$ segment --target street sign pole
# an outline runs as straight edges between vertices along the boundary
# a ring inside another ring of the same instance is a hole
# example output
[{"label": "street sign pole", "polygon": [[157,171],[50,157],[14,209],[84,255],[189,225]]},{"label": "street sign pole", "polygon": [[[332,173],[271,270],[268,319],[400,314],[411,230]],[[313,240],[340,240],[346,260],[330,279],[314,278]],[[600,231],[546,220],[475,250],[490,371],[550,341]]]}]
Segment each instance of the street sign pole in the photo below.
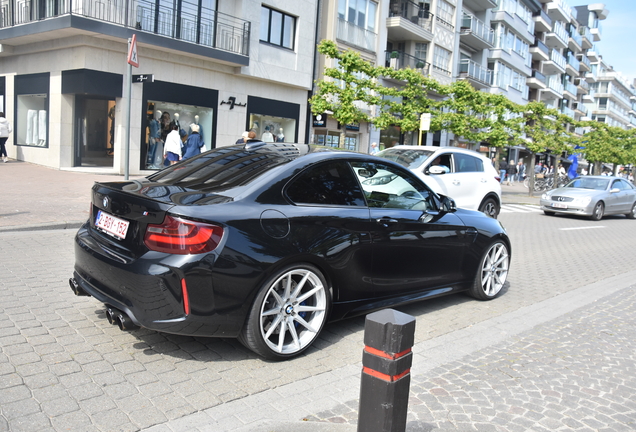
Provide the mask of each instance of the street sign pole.
[{"label": "street sign pole", "polygon": [[430,128],[431,113],[422,113],[420,117],[420,124],[418,138],[418,145],[421,146],[422,131],[428,131]]},{"label": "street sign pole", "polygon": [[127,68],[125,80],[126,84],[126,95],[127,103],[125,119],[125,140],[124,145],[125,149],[125,180],[129,179],[130,147],[130,118],[131,110],[132,88],[132,66],[139,67],[137,51],[136,35],[134,33],[132,37],[128,39],[128,45]]}]

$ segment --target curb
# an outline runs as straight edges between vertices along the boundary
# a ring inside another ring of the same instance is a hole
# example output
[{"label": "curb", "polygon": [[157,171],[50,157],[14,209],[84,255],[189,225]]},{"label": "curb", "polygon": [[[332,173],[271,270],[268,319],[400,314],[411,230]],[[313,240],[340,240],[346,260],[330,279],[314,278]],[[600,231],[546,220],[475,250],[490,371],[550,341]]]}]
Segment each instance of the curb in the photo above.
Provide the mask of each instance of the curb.
[{"label": "curb", "polygon": [[36,224],[27,225],[9,226],[0,227],[0,233],[7,232],[36,231],[50,230],[73,229],[77,229],[81,227],[86,221],[78,222],[72,221],[74,222],[56,222]]}]

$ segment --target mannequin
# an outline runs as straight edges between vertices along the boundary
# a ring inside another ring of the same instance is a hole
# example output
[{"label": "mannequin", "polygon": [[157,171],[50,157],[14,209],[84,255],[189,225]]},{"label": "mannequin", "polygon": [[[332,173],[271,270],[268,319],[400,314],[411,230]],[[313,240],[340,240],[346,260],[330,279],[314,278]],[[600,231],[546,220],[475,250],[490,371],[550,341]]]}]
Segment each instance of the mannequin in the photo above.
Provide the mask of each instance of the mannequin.
[{"label": "mannequin", "polygon": [[285,140],[285,136],[283,130],[283,128],[279,128],[279,132],[277,136],[276,137],[276,142],[284,142]]},{"label": "mannequin", "polygon": [[174,113],[174,119],[175,123],[179,128],[179,129],[181,128],[180,125],[179,121],[180,115],[179,113]]},{"label": "mannequin", "polygon": [[151,166],[154,164],[155,152],[158,142],[160,142],[160,135],[161,127],[159,121],[161,117],[161,111],[156,111],[155,116],[151,115],[149,116],[148,135],[148,150],[147,165]]},{"label": "mannequin", "polygon": [[261,139],[264,142],[274,142],[274,138],[271,132],[270,131],[270,127],[268,126],[265,127],[265,132],[262,134]]},{"label": "mannequin", "polygon": [[[200,118],[199,115],[195,115],[193,124],[197,125],[199,128],[198,132],[202,139],[203,139],[203,131],[200,124],[199,123]],[[192,125],[190,125],[190,134],[192,134],[193,130]]]}]

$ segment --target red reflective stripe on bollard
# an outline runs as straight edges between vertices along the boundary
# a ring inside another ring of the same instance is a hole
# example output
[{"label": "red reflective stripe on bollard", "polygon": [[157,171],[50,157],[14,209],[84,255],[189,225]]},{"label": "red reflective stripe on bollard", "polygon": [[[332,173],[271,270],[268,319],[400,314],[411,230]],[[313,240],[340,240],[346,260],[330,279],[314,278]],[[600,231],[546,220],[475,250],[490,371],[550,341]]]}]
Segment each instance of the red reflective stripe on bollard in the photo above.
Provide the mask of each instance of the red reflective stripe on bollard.
[{"label": "red reflective stripe on bollard", "polygon": [[365,346],[364,350],[369,353],[375,355],[389,359],[393,360],[404,356],[411,352],[411,348],[409,348],[399,353],[395,354],[390,354],[372,347],[366,346]]},{"label": "red reflective stripe on bollard", "polygon": [[363,367],[363,373],[382,380],[389,382],[393,382],[398,380],[406,375],[410,372],[410,368],[401,373],[397,375],[393,376],[382,373],[367,367]]}]

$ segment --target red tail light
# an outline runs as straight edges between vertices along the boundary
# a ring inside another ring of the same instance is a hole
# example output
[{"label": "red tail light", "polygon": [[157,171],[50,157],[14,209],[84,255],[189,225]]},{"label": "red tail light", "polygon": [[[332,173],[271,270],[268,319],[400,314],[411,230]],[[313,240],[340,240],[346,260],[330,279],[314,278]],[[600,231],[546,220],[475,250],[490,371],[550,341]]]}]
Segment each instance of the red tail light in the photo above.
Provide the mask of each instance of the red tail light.
[{"label": "red tail light", "polygon": [[218,246],[223,234],[223,229],[219,226],[177,218],[167,215],[162,224],[149,224],[144,238],[144,243],[150,250],[174,254],[198,254],[212,251]]}]

